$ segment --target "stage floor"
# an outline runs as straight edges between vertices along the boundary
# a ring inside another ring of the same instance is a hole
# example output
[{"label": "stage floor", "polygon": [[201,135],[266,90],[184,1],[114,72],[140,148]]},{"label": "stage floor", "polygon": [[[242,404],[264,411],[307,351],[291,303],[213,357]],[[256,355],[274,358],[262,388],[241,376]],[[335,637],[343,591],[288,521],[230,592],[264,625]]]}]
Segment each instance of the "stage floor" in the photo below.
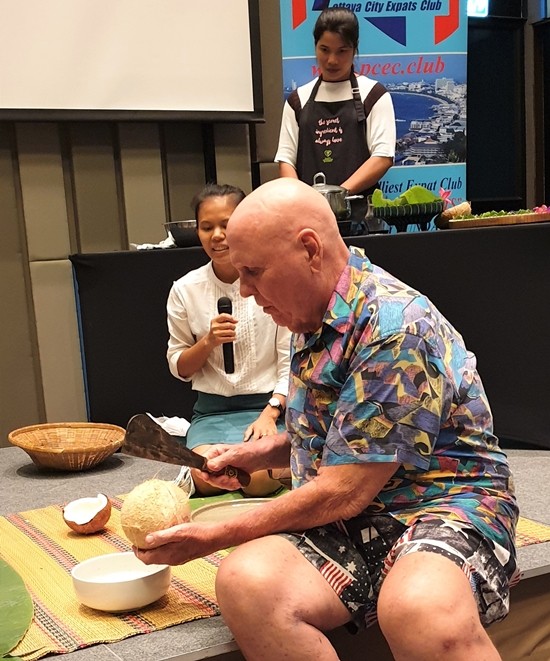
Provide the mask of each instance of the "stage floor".
[{"label": "stage floor", "polygon": [[[170,479],[176,475],[174,466],[117,454],[93,470],[83,473],[45,473],[36,468],[22,449],[9,447],[0,449],[2,494],[0,515],[26,511],[54,504],[63,504],[90,491],[111,493],[116,479],[117,493],[122,493],[162,469],[161,479]],[[497,645],[504,661],[548,661],[550,657],[550,542],[529,545],[519,549],[518,557],[523,579],[512,591],[512,606],[510,615],[503,621],[490,628],[489,632]],[[195,661],[206,659],[237,661],[243,659],[221,617],[211,617],[148,634],[135,636],[110,645],[97,645],[62,656],[69,661],[112,661],[113,656],[121,661]],[[506,450],[514,476],[522,516],[543,523],[550,524],[548,501],[550,478],[550,450],[513,450]],[[374,628],[353,637],[342,629],[330,634],[340,656],[347,661],[364,661],[364,650],[368,648],[373,661],[388,661],[392,658],[378,630]]]}]

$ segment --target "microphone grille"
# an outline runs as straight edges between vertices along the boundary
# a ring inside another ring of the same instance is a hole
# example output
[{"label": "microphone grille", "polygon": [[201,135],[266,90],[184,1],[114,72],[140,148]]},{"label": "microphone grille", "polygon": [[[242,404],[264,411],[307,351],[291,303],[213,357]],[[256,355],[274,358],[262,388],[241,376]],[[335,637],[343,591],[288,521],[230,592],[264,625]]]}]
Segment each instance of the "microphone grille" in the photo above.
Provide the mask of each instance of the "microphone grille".
[{"label": "microphone grille", "polygon": [[225,313],[232,314],[232,302],[230,298],[225,296],[218,299],[217,304],[218,313]]}]

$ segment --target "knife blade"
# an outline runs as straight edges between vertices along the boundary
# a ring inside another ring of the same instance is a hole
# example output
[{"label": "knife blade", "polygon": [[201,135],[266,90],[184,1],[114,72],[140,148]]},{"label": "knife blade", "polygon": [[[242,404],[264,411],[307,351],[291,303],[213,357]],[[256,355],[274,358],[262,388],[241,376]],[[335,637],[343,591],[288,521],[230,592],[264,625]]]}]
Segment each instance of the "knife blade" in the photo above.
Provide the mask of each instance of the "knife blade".
[{"label": "knife blade", "polygon": [[181,464],[207,472],[214,476],[221,475],[237,478],[241,486],[247,486],[250,482],[250,475],[241,469],[231,466],[226,466],[223,470],[215,472],[207,469],[207,460],[201,455],[188,448],[179,440],[171,435],[159,424],[148,415],[144,414],[136,414],[129,421],[126,428],[125,439],[120,451],[131,455],[174,464]]}]

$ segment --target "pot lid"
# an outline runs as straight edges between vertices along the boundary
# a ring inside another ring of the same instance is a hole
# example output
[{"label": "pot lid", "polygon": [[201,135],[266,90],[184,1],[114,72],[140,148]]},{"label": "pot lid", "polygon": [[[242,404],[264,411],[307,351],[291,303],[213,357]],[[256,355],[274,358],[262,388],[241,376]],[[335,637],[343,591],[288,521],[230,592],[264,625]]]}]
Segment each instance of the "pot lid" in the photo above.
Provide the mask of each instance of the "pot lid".
[{"label": "pot lid", "polygon": [[314,175],[313,180],[313,188],[321,193],[347,193],[346,189],[338,185],[327,184],[325,175],[323,172],[319,172]]}]

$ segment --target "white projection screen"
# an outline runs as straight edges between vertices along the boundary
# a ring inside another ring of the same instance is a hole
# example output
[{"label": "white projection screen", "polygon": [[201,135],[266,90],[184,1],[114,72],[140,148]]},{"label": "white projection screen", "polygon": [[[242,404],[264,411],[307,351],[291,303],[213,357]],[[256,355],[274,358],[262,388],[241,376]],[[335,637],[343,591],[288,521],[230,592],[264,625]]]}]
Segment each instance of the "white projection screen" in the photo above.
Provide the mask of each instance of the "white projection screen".
[{"label": "white projection screen", "polygon": [[178,119],[222,121],[258,121],[263,115],[262,99],[258,0],[0,0],[0,119]]}]

